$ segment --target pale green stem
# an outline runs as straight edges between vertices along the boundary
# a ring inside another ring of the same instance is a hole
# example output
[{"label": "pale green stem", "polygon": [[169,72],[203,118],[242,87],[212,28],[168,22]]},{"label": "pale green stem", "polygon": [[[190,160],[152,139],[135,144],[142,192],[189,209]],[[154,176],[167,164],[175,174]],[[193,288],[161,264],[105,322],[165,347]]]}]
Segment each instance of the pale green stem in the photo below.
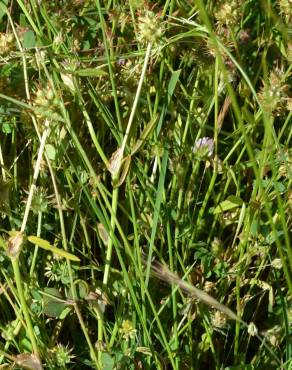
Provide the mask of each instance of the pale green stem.
[{"label": "pale green stem", "polygon": [[0,160],[1,170],[3,181],[6,181],[6,176],[4,166],[4,160],[3,158],[1,144],[0,146]]},{"label": "pale green stem", "polygon": [[[112,206],[111,227],[107,248],[105,266],[103,280],[103,288],[106,289],[108,282],[109,278],[110,266],[112,256],[114,231],[116,222],[116,215],[117,211],[118,201],[119,187],[115,186],[118,180],[119,174],[119,170],[118,173],[113,176],[113,187],[114,185],[112,200]],[[151,54],[151,49],[152,45],[150,42],[147,47],[142,70],[134,101],[129,119],[124,137],[121,148],[121,157],[122,159],[126,146],[127,142],[133,122],[139,99],[148,64]],[[98,340],[101,341],[103,340],[103,317],[100,317],[98,321]]]},{"label": "pale green stem", "polygon": [[134,117],[138,103],[143,83],[148,63],[151,53],[152,44],[150,42],[147,47],[146,53],[142,70],[139,82],[136,93],[135,100],[134,100],[131,112],[126,130],[121,148],[121,152],[124,153],[124,152],[127,142]]},{"label": "pale green stem", "polygon": [[31,342],[33,351],[35,355],[39,356],[39,352],[32,323],[29,312],[27,304],[25,298],[22,285],[22,279],[19,267],[19,262],[18,258],[14,259],[13,257],[11,260],[13,268],[16,284],[18,294],[25,321],[26,322],[28,335]]},{"label": "pale green stem", "polygon": [[49,122],[45,120],[45,126],[47,127],[44,132],[41,139],[38,156],[34,171],[32,183],[30,189],[23,219],[20,232],[21,230],[22,234],[25,230],[31,205],[35,188],[36,188],[36,182],[40,171],[40,167],[42,159],[45,146],[46,140],[50,132],[50,129],[48,128]]},{"label": "pale green stem", "polygon": [[[34,251],[34,252],[30,269],[29,275],[32,276],[33,274],[36,263],[37,256],[39,247],[36,244]],[[39,238],[41,234],[42,220],[42,212],[38,212],[38,222],[37,231],[37,235]]]},{"label": "pale green stem", "polygon": [[[27,327],[28,334],[32,345],[33,351],[36,355],[39,355],[38,347],[37,344],[27,304],[25,298],[22,285],[22,279],[19,267],[19,261],[18,257],[16,258],[11,258],[17,289],[22,309]],[[30,189],[29,194],[21,227],[21,233],[24,233],[26,226],[33,196],[36,185],[35,185],[39,174],[41,162],[45,146],[46,140],[49,134],[50,130],[48,127],[48,123],[47,120],[45,124],[46,128],[42,136],[38,154],[37,160],[34,171],[32,182]]]}]

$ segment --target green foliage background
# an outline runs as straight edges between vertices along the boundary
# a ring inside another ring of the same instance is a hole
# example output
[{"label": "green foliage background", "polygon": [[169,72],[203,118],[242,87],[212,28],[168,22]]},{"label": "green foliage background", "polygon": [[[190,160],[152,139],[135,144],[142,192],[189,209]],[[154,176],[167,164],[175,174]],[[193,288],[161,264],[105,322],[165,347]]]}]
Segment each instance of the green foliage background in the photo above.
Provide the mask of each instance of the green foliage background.
[{"label": "green foliage background", "polygon": [[[0,363],[7,368],[50,369],[285,369],[291,368],[291,330],[292,254],[290,241],[292,201],[291,184],[292,165],[291,132],[292,0],[169,1],[70,0],[66,1],[2,0],[0,4],[0,206],[1,223],[0,278]],[[241,318],[235,321],[178,286],[179,278],[210,295]],[[178,280],[170,280],[162,265],[168,266]],[[255,323],[258,335],[247,329],[249,323]],[[152,274],[152,262],[157,272]]]}]

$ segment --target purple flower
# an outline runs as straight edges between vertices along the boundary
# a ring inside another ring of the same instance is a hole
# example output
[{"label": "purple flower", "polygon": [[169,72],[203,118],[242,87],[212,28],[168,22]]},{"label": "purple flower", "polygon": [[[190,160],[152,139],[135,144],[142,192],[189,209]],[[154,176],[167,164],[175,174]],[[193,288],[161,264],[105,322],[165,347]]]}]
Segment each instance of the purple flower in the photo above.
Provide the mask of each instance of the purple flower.
[{"label": "purple flower", "polygon": [[198,139],[195,143],[194,147],[192,149],[193,153],[194,153],[201,157],[210,157],[213,155],[214,149],[214,140],[211,138],[207,137],[203,137],[203,138]]},{"label": "purple flower", "polygon": [[123,58],[119,58],[117,62],[117,64],[119,67],[123,67],[126,63],[126,60]]}]

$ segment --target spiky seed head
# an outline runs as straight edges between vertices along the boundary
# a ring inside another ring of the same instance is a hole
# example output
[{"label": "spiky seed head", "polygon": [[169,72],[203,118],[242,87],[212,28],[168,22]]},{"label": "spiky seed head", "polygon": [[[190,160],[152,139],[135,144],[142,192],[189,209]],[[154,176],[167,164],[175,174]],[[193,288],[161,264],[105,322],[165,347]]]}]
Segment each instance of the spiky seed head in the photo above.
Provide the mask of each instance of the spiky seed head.
[{"label": "spiky seed head", "polygon": [[162,39],[165,30],[163,21],[162,21],[160,17],[152,11],[150,11],[146,10],[144,14],[145,15],[140,16],[138,20],[138,28],[139,32],[138,39],[141,43],[150,43],[154,45],[156,45],[160,43]]}]

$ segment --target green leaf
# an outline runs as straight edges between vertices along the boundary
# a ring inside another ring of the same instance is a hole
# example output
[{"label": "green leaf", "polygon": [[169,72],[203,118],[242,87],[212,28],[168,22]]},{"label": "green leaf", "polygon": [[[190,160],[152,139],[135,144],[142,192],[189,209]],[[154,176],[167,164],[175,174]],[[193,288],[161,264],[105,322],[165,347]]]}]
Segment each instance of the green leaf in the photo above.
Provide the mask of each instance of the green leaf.
[{"label": "green leaf", "polygon": [[7,10],[8,0],[1,0],[0,7],[0,22],[5,14],[6,14]]},{"label": "green leaf", "polygon": [[180,70],[174,71],[173,71],[168,85],[168,89],[167,94],[168,102],[169,102],[173,94],[181,73],[181,69]]},{"label": "green leaf", "polygon": [[286,188],[284,184],[280,182],[275,181],[274,184],[274,189],[278,192],[282,193],[285,192]]},{"label": "green leaf", "polygon": [[78,70],[75,72],[78,76],[85,77],[97,77],[107,75],[108,73],[100,68],[85,68],[87,69]]},{"label": "green leaf", "polygon": [[276,242],[276,240],[280,238],[283,234],[284,236],[284,231],[280,230],[281,231],[271,231],[268,235],[265,240],[269,245],[271,245]]},{"label": "green leaf", "polygon": [[[76,291],[78,299],[82,299],[81,300],[86,298],[89,292],[89,288],[87,282],[81,279],[76,280],[78,281],[74,281],[74,283],[76,287]],[[68,295],[68,299],[69,297],[71,295]],[[72,298],[73,300],[73,295]]]},{"label": "green leaf", "polygon": [[10,180],[4,181],[0,179],[0,208],[4,206],[9,204],[9,197],[10,189],[12,184],[12,180]]},{"label": "green leaf", "polygon": [[214,214],[218,214],[240,206],[244,203],[243,202],[241,198],[234,196],[230,195],[227,199],[223,201],[215,208],[213,212]]},{"label": "green leaf", "polygon": [[178,71],[173,71],[168,85],[167,92],[166,100],[162,109],[159,121],[156,128],[156,132],[157,136],[158,136],[161,130],[164,119],[167,112],[168,107],[171,101],[172,96],[175,90],[176,85],[179,80],[179,75],[180,77],[181,70],[176,70]]},{"label": "green leaf", "polygon": [[43,313],[48,316],[58,318],[63,317],[64,319],[64,312],[67,314],[71,309],[63,298],[58,289],[54,288],[45,288],[43,293],[42,291],[43,297]]},{"label": "green leaf", "polygon": [[53,161],[54,160],[55,160],[56,155],[56,151],[54,146],[50,144],[47,144],[45,145],[46,153],[47,154],[49,159]]},{"label": "green leaf", "polygon": [[28,236],[27,239],[32,243],[46,250],[48,250],[57,255],[68,259],[74,261],[80,261],[80,259],[74,255],[70,253],[56,247],[52,245],[47,241],[43,239],[36,236]]},{"label": "green leaf", "polygon": [[24,33],[23,40],[23,44],[24,48],[31,48],[35,47],[36,41],[34,32],[32,30],[28,30],[28,31]]},{"label": "green leaf", "polygon": [[10,122],[6,122],[2,124],[2,132],[5,134],[10,134],[13,130],[13,126]]},{"label": "green leaf", "polygon": [[102,368],[104,370],[113,370],[114,368],[115,362],[114,358],[113,358],[107,353],[105,352],[101,354]]}]

